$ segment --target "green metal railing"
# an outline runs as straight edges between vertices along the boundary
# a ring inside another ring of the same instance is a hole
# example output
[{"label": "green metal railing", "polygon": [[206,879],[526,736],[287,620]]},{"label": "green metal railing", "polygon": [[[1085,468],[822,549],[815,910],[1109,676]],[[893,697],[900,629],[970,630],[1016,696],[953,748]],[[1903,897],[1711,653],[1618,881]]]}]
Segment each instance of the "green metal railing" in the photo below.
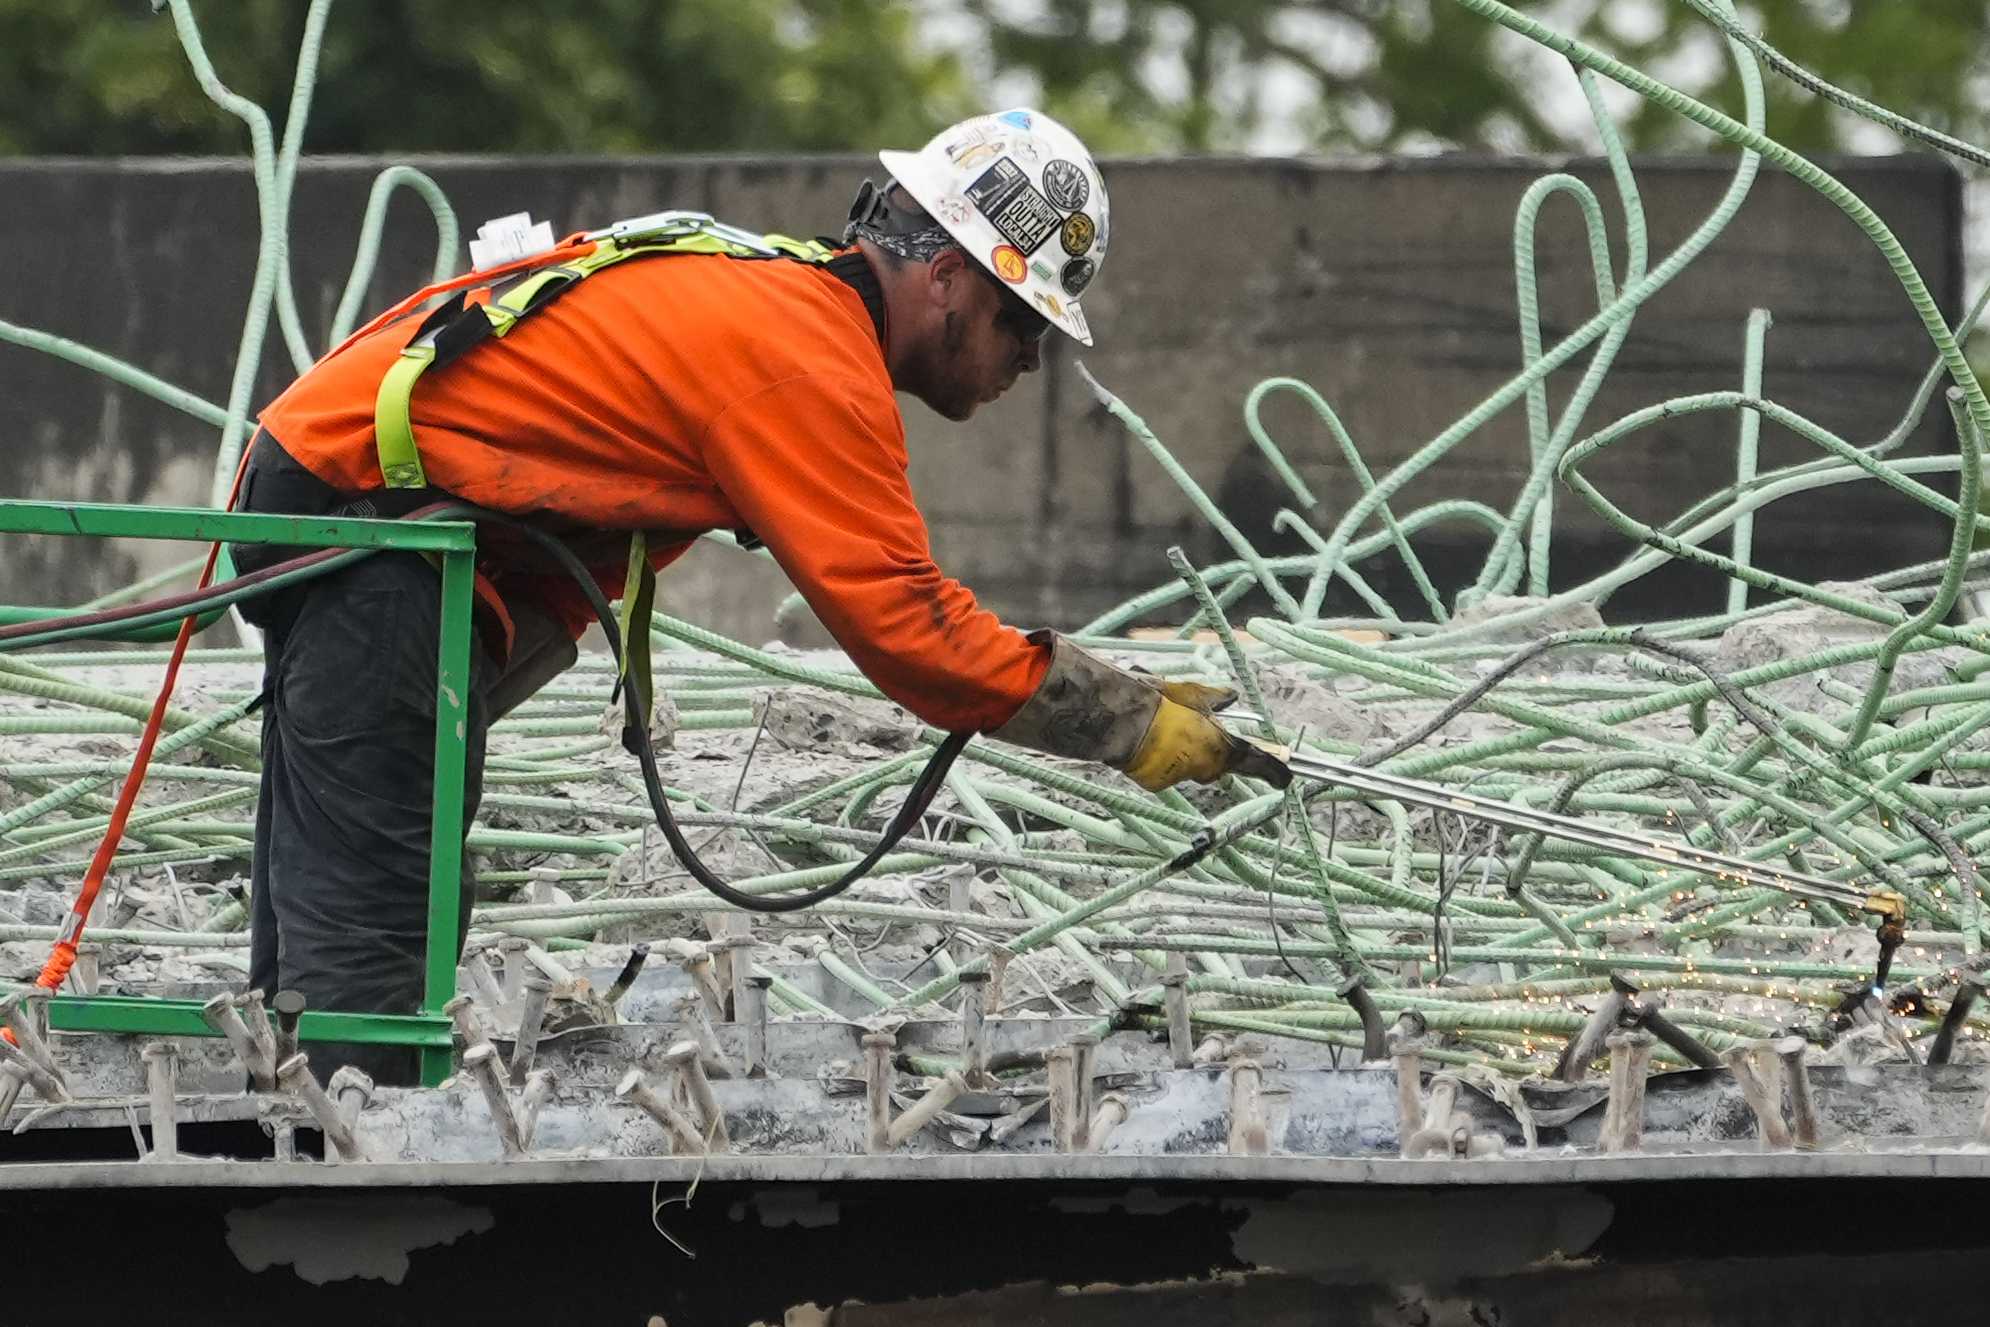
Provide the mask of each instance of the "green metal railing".
[{"label": "green metal railing", "polygon": [[[265,515],[197,509],[0,501],[0,533],[99,538],[113,537],[418,552],[440,560],[441,623],[438,653],[430,873],[424,994],[419,1011],[411,1015],[308,1011],[299,1023],[300,1039],[414,1046],[421,1051],[421,1082],[432,1086],[448,1075],[452,1066],[450,1023],[442,1008],[455,996],[463,843],[463,821],[475,543],[474,525],[458,521],[399,521]],[[94,1031],[171,1036],[211,1035],[197,1002],[156,997],[60,996],[49,1001],[50,1027],[60,1031]],[[64,638],[124,637],[121,623],[62,628]],[[42,638],[0,642],[0,653]]]}]

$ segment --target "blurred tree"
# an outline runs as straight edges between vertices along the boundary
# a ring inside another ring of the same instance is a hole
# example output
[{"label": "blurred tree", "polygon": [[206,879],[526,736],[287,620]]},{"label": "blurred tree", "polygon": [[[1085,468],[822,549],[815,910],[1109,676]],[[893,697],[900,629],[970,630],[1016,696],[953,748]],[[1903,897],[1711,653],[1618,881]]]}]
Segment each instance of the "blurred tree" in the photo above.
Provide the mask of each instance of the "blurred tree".
[{"label": "blurred tree", "polygon": [[[1857,3],[1853,0],[1775,0],[1740,8],[1741,23],[1799,65],[1860,96],[1965,140],[1981,143],[1990,127],[1990,5],[1980,0],[1918,0],[1911,4]],[[1661,68],[1690,43],[1706,45],[1709,55],[1688,88],[1723,105],[1738,106],[1742,96],[1732,60],[1710,58],[1718,30],[1676,0],[1652,10],[1630,29],[1607,6],[1589,23],[1628,60],[1643,67]],[[1767,122],[1775,137],[1799,150],[1872,147],[1893,142],[1891,136],[1766,70]],[[1642,101],[1629,126],[1634,140],[1643,146],[1666,147],[1680,141],[1684,120]]]},{"label": "blurred tree", "polygon": [[[1506,119],[1522,127],[1529,143],[1550,143],[1554,135],[1529,106],[1529,91],[1495,51],[1500,29],[1444,0],[1043,0],[1023,13],[1009,0],[965,0],[983,25],[996,66],[1031,75],[1044,110],[1067,120],[1081,135],[1118,150],[1241,150],[1282,121],[1299,128],[1298,143],[1308,148],[1383,148],[1429,139],[1460,145],[1483,142],[1488,126]],[[1267,95],[1277,75],[1285,76],[1285,96]]]},{"label": "blurred tree", "polygon": [[[476,6],[344,0],[332,10],[308,146],[314,152],[847,149],[921,141],[938,126],[995,100],[1035,100],[1104,151],[1389,150],[1408,148],[1579,149],[1594,141],[1582,115],[1552,114],[1561,61],[1447,0],[596,0],[571,8],[530,0],[481,0]],[[240,152],[241,126],[206,102],[188,70],[169,21],[143,0],[0,0],[0,153]],[[1967,139],[1990,132],[1990,5],[1981,0],[1760,0],[1741,9],[1744,23],[1826,78]],[[1688,91],[1733,108],[1740,96],[1715,30],[1680,0],[1513,0]],[[307,7],[303,0],[196,0],[208,49],[225,81],[280,116]],[[1781,79],[1769,78],[1771,131],[1800,150],[1884,147],[1889,138]],[[1633,147],[1667,148],[1705,138],[1682,119],[1640,101],[1624,125]]]},{"label": "blurred tree", "polygon": [[[963,0],[985,28],[995,66],[1027,74],[1043,107],[1109,146],[1126,150],[1237,149],[1272,138],[1292,150],[1480,147],[1505,150],[1582,148],[1594,140],[1584,120],[1543,117],[1542,82],[1570,76],[1559,59],[1447,0],[1035,0]],[[1962,137],[1982,137],[1990,125],[1990,102],[1983,89],[1990,63],[1990,5],[1980,0],[1919,0],[1913,4],[1820,0],[1775,0],[1740,8],[1743,24],[1828,80]],[[1509,0],[1518,7],[1720,106],[1739,106],[1739,85],[1714,28],[1679,0]],[[1883,147],[1891,139],[1861,128],[1863,122],[1779,78],[1769,76],[1770,131],[1800,150]],[[1704,141],[1705,134],[1671,113],[1641,101],[1624,128],[1632,147],[1659,148]]]},{"label": "blurred tree", "polygon": [[[974,91],[956,54],[921,48],[915,11],[869,0],[594,0],[573,9],[532,0],[482,0],[472,5],[346,0],[331,11],[307,142],[311,152],[559,151],[632,152],[764,149],[849,149],[884,142],[916,142],[975,106]],[[153,14],[145,0],[0,0],[0,154],[239,153],[245,144],[241,124],[209,104],[192,76],[168,14]],[[197,0],[203,43],[223,80],[282,120],[307,8],[303,0]]]}]

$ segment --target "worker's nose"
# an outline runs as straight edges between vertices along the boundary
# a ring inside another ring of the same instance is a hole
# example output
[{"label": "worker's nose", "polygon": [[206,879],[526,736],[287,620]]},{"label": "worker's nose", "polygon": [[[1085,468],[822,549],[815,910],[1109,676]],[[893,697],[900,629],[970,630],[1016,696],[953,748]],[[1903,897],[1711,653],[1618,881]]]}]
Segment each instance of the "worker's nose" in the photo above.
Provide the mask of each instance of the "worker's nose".
[{"label": "worker's nose", "polygon": [[1033,339],[1021,343],[1017,360],[1019,372],[1032,372],[1040,368],[1042,352],[1042,339]]}]

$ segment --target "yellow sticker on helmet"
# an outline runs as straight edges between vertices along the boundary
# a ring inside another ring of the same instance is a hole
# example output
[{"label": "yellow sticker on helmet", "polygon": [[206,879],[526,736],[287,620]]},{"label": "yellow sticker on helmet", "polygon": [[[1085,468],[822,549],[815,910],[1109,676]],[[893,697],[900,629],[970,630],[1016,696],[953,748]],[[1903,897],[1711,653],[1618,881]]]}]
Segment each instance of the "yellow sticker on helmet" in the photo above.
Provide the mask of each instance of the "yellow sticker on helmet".
[{"label": "yellow sticker on helmet", "polygon": [[996,247],[991,253],[991,268],[1003,280],[1012,284],[1019,284],[1026,279],[1028,268],[1027,261],[1022,253],[1012,245],[1004,244]]}]

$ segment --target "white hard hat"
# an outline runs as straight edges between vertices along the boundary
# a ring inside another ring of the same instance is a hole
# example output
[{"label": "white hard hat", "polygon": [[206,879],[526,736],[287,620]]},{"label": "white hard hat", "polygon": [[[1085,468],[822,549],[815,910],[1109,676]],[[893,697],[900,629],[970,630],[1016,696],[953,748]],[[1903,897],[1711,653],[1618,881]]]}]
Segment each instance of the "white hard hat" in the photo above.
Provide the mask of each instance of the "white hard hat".
[{"label": "white hard hat", "polygon": [[1093,341],[1078,299],[1096,276],[1108,243],[1108,202],[1104,182],[1089,152],[1072,132],[1040,111],[1014,109],[964,120],[939,133],[917,152],[881,150],[879,159],[897,182],[978,262],[1021,293],[1048,321],[1089,347]]}]

